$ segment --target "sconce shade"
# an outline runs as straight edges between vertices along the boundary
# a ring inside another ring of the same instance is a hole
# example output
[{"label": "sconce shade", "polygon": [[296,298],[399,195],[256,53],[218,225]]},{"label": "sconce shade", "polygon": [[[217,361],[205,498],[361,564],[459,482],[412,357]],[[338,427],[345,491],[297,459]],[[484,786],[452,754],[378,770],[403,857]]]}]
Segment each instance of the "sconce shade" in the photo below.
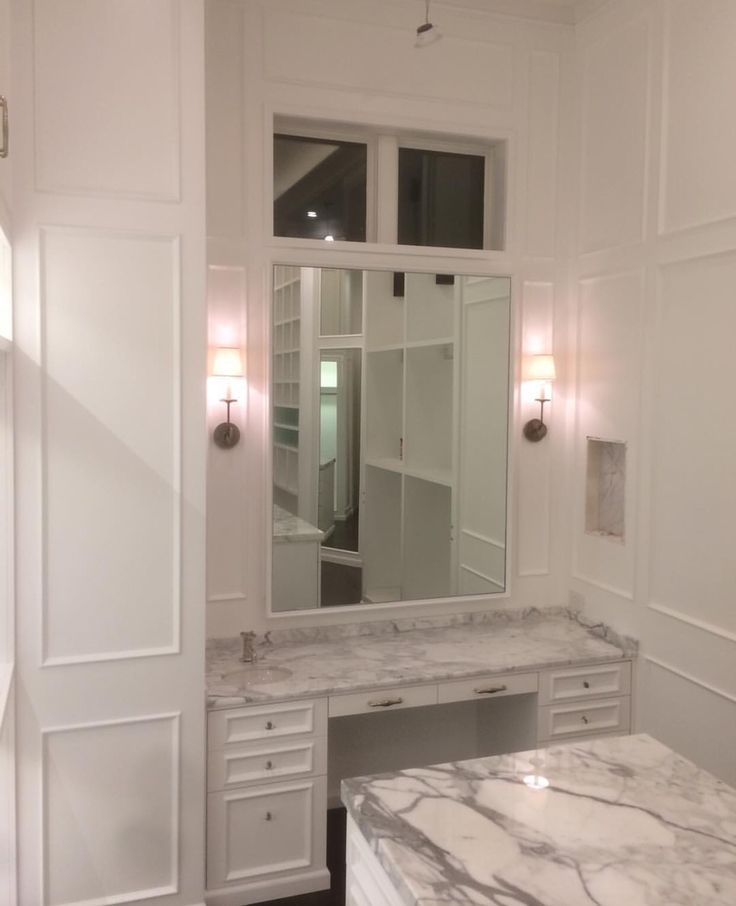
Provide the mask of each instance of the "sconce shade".
[{"label": "sconce shade", "polygon": [[550,354],[541,354],[524,357],[522,371],[522,381],[551,381],[555,380],[556,376],[554,360],[554,356]]},{"label": "sconce shade", "polygon": [[243,377],[243,372],[240,352],[239,348],[224,347],[216,349],[213,360],[212,375],[219,377]]}]

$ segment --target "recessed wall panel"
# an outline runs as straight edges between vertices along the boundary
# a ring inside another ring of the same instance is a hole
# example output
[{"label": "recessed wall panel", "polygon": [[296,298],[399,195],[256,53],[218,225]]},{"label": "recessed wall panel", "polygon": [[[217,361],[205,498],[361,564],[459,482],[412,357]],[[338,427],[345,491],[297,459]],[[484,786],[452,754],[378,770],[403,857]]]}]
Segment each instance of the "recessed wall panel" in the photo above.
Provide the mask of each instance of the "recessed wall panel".
[{"label": "recessed wall panel", "polygon": [[528,254],[553,258],[555,250],[555,224],[557,213],[557,161],[559,106],[559,81],[560,59],[557,53],[537,51],[530,54],[529,129],[529,166],[527,204],[527,230],[526,245]]},{"label": "recessed wall panel", "polygon": [[[233,502],[246,500],[245,478],[246,474],[245,452],[247,446],[241,441],[234,449],[220,449],[212,439],[213,430],[226,418],[226,406],[221,401],[224,389],[222,380],[210,378],[208,382],[208,497],[207,520],[207,570],[208,600],[241,600],[245,597],[244,553],[246,546],[246,508]],[[241,331],[242,313],[245,307],[245,273],[243,268],[212,266],[208,269],[208,310],[210,347],[241,347],[245,339]],[[247,384],[243,380],[230,382],[233,393],[238,399],[231,407],[231,418],[243,432],[247,410]]]},{"label": "recessed wall panel", "polygon": [[734,104],[733,87],[736,83],[736,4],[731,0],[670,0],[667,4],[667,22],[665,44],[664,108],[662,146],[663,160],[661,229],[666,232],[736,216],[736,131],[732,128]]},{"label": "recessed wall panel", "polygon": [[76,193],[173,199],[179,196],[179,4],[173,0],[106,0],[103,4],[81,0],[34,0],[34,67],[36,111],[36,181],[38,189]]},{"label": "recessed wall panel", "polygon": [[80,903],[88,906],[139,901],[154,896],[175,893],[177,884],[178,816],[178,717],[172,714],[115,723],[104,723],[46,731],[44,739],[43,762],[43,817],[45,885],[44,906],[67,906]]},{"label": "recessed wall panel", "polygon": [[[517,490],[517,524],[516,535],[518,572],[520,576],[547,575],[550,565],[550,443],[533,443],[523,440],[518,447],[515,482]],[[525,281],[522,288],[522,356],[553,352],[554,288],[552,283]],[[540,406],[534,399],[538,394],[538,384],[523,381],[521,385],[520,424],[525,424],[530,418],[539,418]],[[550,431],[557,430],[555,422],[558,411],[553,388],[551,403],[545,407],[545,419],[550,426]]]},{"label": "recessed wall panel", "polygon": [[[638,439],[641,398],[641,381],[643,272],[633,271],[582,281],[580,288],[579,318],[578,407],[576,484],[577,488],[577,512],[575,536],[575,575],[630,599],[633,593],[635,557],[636,470],[638,466]],[[615,534],[586,533],[585,501],[590,489],[586,488],[586,476],[588,472],[588,438],[626,443],[626,479],[624,488],[614,486],[609,489],[617,495],[623,492],[621,507],[624,520]]]},{"label": "recessed wall panel", "polygon": [[45,655],[50,661],[101,658],[150,653],[177,646],[179,598],[179,328],[178,245],[174,239],[88,231],[47,230],[42,236],[42,285],[44,464]]},{"label": "recessed wall panel", "polygon": [[580,230],[580,248],[585,252],[614,247],[639,241],[643,239],[648,106],[649,32],[648,20],[641,17],[586,48],[582,71],[583,101],[582,139],[583,143]]},{"label": "recessed wall panel", "polygon": [[736,611],[732,604],[736,570],[733,552],[733,522],[736,509],[736,436],[728,409],[729,389],[733,379],[733,339],[736,334],[736,308],[733,289],[736,284],[736,254],[680,262],[661,269],[656,396],[654,402],[652,500],[650,549],[651,555],[650,601],[727,631],[736,631]]},{"label": "recessed wall panel", "polygon": [[379,25],[314,15],[282,14],[268,11],[265,18],[264,57],[266,78],[381,93],[507,107],[512,103],[513,49],[510,43],[443,34],[441,55],[426,53],[413,47],[414,32],[402,26]]}]

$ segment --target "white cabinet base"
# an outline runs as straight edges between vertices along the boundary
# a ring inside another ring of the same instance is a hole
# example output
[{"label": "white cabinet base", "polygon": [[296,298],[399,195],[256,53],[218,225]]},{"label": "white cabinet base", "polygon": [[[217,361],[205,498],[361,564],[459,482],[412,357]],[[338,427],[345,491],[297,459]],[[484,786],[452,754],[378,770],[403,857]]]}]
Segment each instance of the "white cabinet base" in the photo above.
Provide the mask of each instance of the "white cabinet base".
[{"label": "white cabinet base", "polygon": [[204,893],[207,906],[246,906],[250,904],[263,902],[330,889],[330,874],[327,867],[290,875],[288,878],[278,878],[253,882],[240,887],[229,887],[225,889],[209,890]]}]

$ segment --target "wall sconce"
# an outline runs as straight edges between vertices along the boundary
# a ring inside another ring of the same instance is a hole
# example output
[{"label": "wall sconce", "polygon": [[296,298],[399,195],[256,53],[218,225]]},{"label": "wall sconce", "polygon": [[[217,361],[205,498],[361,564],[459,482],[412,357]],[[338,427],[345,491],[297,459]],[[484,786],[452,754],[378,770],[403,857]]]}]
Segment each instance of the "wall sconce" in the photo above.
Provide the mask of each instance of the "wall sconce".
[{"label": "wall sconce", "polygon": [[547,395],[547,383],[555,380],[556,375],[553,355],[546,354],[529,356],[524,359],[522,369],[522,380],[530,382],[540,382],[539,394],[536,398],[541,407],[540,418],[533,418],[524,425],[523,432],[525,438],[532,442],[538,442],[546,436],[548,429],[543,420],[544,412],[544,404],[550,401],[551,397]]},{"label": "wall sconce", "polygon": [[[241,378],[243,374],[240,352],[239,348],[223,347],[215,350],[212,372],[212,377]],[[227,405],[227,414],[226,421],[219,424],[214,430],[213,439],[216,445],[224,449],[232,448],[238,443],[240,436],[240,429],[230,421],[230,405],[238,400],[232,396],[232,386],[228,380],[225,396],[220,400]]]}]

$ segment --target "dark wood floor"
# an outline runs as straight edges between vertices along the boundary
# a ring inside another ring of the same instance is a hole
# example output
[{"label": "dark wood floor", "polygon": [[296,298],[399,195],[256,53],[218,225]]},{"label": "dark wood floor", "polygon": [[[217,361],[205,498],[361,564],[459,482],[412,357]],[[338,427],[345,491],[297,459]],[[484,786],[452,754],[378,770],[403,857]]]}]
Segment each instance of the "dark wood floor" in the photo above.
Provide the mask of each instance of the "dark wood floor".
[{"label": "dark wood floor", "polygon": [[327,814],[327,865],[331,874],[331,890],[282,899],[263,904],[256,904],[256,906],[345,906],[345,835],[346,813],[345,809],[330,809]]}]

